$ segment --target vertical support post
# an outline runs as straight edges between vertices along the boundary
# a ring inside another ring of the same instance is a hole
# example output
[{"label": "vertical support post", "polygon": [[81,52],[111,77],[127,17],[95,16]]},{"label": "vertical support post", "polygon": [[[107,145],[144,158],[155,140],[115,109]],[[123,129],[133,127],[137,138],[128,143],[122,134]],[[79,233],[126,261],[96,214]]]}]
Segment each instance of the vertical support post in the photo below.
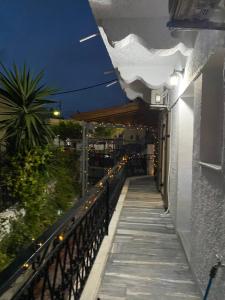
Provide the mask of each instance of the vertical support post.
[{"label": "vertical support post", "polygon": [[164,158],[165,156],[164,163],[164,198],[163,196],[165,210],[169,209],[168,208],[168,180],[169,162],[169,150],[170,152],[169,145],[169,137],[170,139],[169,130],[169,114],[167,111],[165,116],[166,118],[165,139],[165,147],[164,152],[165,150]]},{"label": "vertical support post", "polygon": [[82,197],[84,196],[85,192],[85,172],[84,174],[85,167],[85,136],[86,126],[85,122],[83,122],[82,127],[82,147],[81,164],[81,175],[82,181],[81,179],[82,187]]},{"label": "vertical support post", "polygon": [[88,158],[89,154],[88,156],[89,152],[88,153],[89,149],[89,138],[88,140],[89,134],[89,124],[86,124],[86,130],[85,135],[86,133],[85,140],[86,144],[85,145],[85,189],[87,192],[88,186]]},{"label": "vertical support post", "polygon": [[108,235],[109,224],[110,216],[110,193],[109,186],[109,182],[107,179],[106,184],[106,217],[105,215],[106,223],[106,235]]},{"label": "vertical support post", "polygon": [[81,174],[82,192],[82,196],[84,196],[86,192],[88,184],[88,125],[84,122],[83,121],[82,132],[82,146],[81,165]]}]

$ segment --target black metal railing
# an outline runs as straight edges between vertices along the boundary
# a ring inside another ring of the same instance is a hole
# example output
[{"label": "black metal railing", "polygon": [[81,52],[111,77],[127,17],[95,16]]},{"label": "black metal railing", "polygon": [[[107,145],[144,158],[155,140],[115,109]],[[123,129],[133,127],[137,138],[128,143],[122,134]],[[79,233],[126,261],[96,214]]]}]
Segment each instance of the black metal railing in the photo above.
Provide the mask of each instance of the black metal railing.
[{"label": "black metal railing", "polygon": [[110,220],[117,203],[118,198],[126,177],[126,161],[124,160],[108,171],[108,174],[94,187],[89,192],[84,198],[80,199],[78,203],[65,215],[33,243],[8,267],[0,273],[0,299],[25,300],[42,300],[79,299],[95,259],[104,236],[108,233],[108,228]]}]

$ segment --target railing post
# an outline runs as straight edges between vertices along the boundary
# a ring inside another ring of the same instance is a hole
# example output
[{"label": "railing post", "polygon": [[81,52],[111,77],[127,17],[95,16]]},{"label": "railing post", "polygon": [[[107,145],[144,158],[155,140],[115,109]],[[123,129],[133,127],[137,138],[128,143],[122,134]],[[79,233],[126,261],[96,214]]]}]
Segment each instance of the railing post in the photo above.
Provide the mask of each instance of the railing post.
[{"label": "railing post", "polygon": [[106,214],[105,218],[106,226],[106,235],[108,235],[109,222],[110,218],[110,193],[109,186],[110,188],[109,180],[106,180]]}]

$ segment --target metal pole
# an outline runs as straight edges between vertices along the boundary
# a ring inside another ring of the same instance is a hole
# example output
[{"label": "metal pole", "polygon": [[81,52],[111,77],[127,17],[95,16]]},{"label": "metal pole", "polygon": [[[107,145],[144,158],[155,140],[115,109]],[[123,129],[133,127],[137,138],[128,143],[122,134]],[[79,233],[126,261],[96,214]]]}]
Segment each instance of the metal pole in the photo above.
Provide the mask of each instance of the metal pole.
[{"label": "metal pole", "polygon": [[83,122],[82,127],[82,147],[81,164],[81,175],[82,181],[81,179],[82,187],[82,197],[84,197],[85,193],[85,156],[86,140],[86,124],[87,123]]},{"label": "metal pole", "polygon": [[106,203],[105,201],[106,207],[106,235],[108,235],[109,224],[110,218],[110,192],[109,188],[110,188],[109,180],[107,180],[106,183]]},{"label": "metal pole", "polygon": [[85,142],[85,191],[87,191],[88,185],[88,155],[89,143],[88,139],[89,129],[89,124],[86,124],[85,140],[86,144]]},{"label": "metal pole", "polygon": [[81,174],[82,192],[82,196],[84,196],[87,190],[88,184],[88,124],[85,122],[83,122],[82,127],[82,146],[81,165]]}]

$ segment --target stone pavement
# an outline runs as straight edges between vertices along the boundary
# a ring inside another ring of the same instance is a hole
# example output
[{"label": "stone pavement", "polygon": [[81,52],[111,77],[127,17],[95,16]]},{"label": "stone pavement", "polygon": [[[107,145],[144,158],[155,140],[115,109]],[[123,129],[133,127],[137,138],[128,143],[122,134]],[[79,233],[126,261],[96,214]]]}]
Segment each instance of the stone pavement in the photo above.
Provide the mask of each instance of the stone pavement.
[{"label": "stone pavement", "polygon": [[169,215],[162,215],[164,211],[160,194],[156,190],[154,182],[151,178],[147,177],[131,180],[121,214],[116,233],[108,260],[106,266],[105,271],[99,291],[98,296],[101,300],[200,300],[201,298],[186,260],[184,252],[177,237]]}]

